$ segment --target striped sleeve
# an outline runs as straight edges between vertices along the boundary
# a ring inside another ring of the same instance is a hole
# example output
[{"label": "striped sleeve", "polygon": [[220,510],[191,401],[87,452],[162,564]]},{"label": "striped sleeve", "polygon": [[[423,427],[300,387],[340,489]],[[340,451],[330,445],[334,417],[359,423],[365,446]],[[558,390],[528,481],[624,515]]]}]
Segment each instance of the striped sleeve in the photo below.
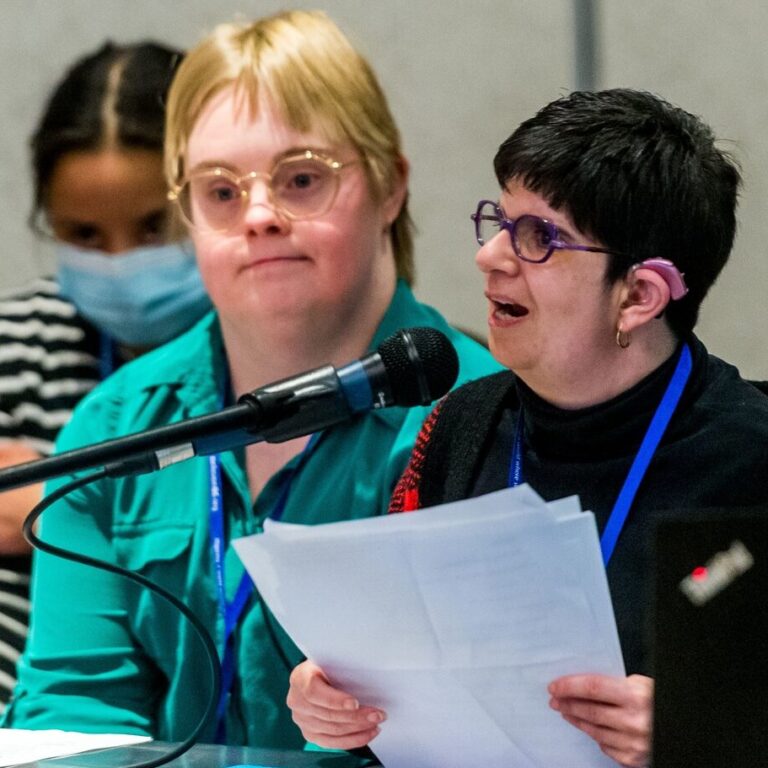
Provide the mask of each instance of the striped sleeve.
[{"label": "striped sleeve", "polygon": [[22,562],[22,557],[0,559],[0,713],[9,698],[16,680],[16,664],[25,644],[27,636],[30,606],[29,601],[29,583],[28,562]]},{"label": "striped sleeve", "polygon": [[[20,290],[0,296],[0,440],[23,440],[43,455],[51,454],[57,433],[67,422],[75,405],[98,381],[98,334],[77,312],[72,304],[59,295],[57,284],[53,280],[39,279]],[[29,557],[0,556],[0,712],[9,697],[15,682],[16,663],[25,645],[29,618]]]},{"label": "striped sleeve", "polygon": [[98,381],[98,337],[96,332],[77,312],[72,304],[59,295],[56,282],[40,278],[21,291],[0,296],[0,439],[23,439],[45,456],[51,452],[56,435],[68,420],[75,405]]}]

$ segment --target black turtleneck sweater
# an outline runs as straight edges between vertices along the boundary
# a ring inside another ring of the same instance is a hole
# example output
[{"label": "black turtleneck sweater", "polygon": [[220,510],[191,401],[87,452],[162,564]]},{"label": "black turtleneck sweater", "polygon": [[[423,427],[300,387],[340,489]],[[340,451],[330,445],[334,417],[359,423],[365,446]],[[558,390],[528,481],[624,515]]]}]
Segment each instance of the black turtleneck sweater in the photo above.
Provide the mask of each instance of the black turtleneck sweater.
[{"label": "black turtleneck sweater", "polygon": [[[584,509],[593,511],[601,534],[633,460],[679,359],[679,352],[629,390],[604,403],[583,409],[563,410],[544,401],[508,371],[470,383],[449,395],[426,425],[394,501],[407,492],[422,507],[483,494],[506,487],[515,431],[520,412],[524,414],[523,478],[547,501],[577,494]],[[759,507],[768,512],[768,398],[739,376],[737,369],[708,354],[697,338],[689,340],[694,362],[687,386],[638,491],[606,571],[628,674],[652,674],[649,652],[652,562],[655,525],[661,517],[722,514],[724,510]]]}]

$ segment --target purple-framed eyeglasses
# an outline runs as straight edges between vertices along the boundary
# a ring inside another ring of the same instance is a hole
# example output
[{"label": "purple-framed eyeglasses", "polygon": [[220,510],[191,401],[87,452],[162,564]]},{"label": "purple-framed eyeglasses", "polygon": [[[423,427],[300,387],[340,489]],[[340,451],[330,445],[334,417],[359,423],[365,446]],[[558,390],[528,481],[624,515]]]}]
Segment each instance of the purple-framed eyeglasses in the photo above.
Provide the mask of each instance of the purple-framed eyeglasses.
[{"label": "purple-framed eyeglasses", "polygon": [[475,223],[475,233],[478,244],[482,246],[495,236],[502,230],[506,230],[509,234],[514,252],[520,260],[535,263],[545,263],[556,250],[573,250],[605,253],[620,256],[627,256],[620,252],[600,247],[575,244],[561,240],[557,226],[549,220],[533,215],[527,214],[514,219],[507,218],[497,203],[490,200],[481,200],[478,204],[477,211],[470,216]]},{"label": "purple-framed eyeglasses", "polygon": [[[497,203],[489,200],[480,200],[477,210],[471,217],[474,222],[477,242],[482,246],[504,229],[509,233],[514,252],[519,259],[533,263],[542,263],[547,261],[556,250],[572,250],[604,253],[627,258],[625,253],[603,248],[569,243],[559,239],[559,231],[556,225],[547,219],[528,214],[512,219],[506,218]],[[631,269],[636,270],[642,268],[651,269],[664,278],[669,287],[671,299],[676,300],[683,298],[688,292],[684,277],[675,264],[667,259],[656,257],[632,265]]]}]

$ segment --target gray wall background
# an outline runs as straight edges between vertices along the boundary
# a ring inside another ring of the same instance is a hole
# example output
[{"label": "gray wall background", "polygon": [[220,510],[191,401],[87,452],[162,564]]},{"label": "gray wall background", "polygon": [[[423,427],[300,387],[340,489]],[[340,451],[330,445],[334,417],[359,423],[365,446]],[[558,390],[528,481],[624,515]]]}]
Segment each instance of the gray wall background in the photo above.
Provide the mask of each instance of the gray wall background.
[{"label": "gray wall background", "polygon": [[[485,333],[485,310],[469,218],[478,198],[497,195],[490,162],[498,145],[523,118],[576,86],[575,13],[585,2],[561,0],[326,0],[306,6],[325,9],[369,58],[380,77],[400,125],[412,166],[411,205],[419,231],[417,242],[418,295],[441,309],[454,323]],[[768,26],[768,5],[754,0],[733,0],[725,7],[715,0],[596,0],[598,87],[626,86],[651,90],[705,118],[743,165],[745,184],[740,210],[740,230],[732,260],[705,303],[698,331],[711,351],[737,364],[746,376],[768,379],[767,311],[764,297],[768,283],[768,138],[768,51],[763,40]],[[27,142],[47,93],[70,62],[108,37],[124,43],[148,36],[184,47],[192,46],[218,21],[255,17],[297,4],[260,0],[0,0],[0,290],[52,269],[50,248],[27,232],[26,221],[31,198]]]}]

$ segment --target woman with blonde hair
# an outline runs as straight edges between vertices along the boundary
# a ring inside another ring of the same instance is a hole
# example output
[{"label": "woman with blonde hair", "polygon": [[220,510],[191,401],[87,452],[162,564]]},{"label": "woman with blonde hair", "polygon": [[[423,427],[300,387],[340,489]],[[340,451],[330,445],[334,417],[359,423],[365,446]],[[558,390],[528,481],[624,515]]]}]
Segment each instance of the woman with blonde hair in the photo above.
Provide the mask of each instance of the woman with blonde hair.
[{"label": "woman with blonde hair", "polygon": [[[410,224],[406,205],[408,169],[394,121],[372,70],[333,23],[321,13],[294,10],[245,25],[221,25],[184,59],[169,94],[165,163],[172,197],[192,236],[201,274],[215,309],[186,335],[123,369],[90,397],[61,436],[60,451],[213,411],[262,385],[329,363],[338,365],[360,357],[401,327],[430,326],[447,333],[460,355],[460,381],[484,374],[495,367],[485,349],[450,328],[437,312],[416,301],[409,286],[413,274]],[[279,444],[258,443],[202,461],[179,463],[156,475],[103,481],[69,496],[43,523],[43,538],[137,570],[180,597],[208,627],[223,660],[224,684],[216,721],[209,724],[205,740],[286,748],[304,744],[285,704],[289,672],[302,656],[265,609],[230,545],[232,538],[256,532],[268,517],[307,524],[383,514],[427,410],[394,408],[357,417],[341,425]],[[5,723],[17,727],[145,733],[162,740],[178,740],[191,731],[204,706],[208,688],[198,677],[199,649],[181,619],[119,579],[43,555],[36,564],[33,636],[20,667],[20,683]]]}]

